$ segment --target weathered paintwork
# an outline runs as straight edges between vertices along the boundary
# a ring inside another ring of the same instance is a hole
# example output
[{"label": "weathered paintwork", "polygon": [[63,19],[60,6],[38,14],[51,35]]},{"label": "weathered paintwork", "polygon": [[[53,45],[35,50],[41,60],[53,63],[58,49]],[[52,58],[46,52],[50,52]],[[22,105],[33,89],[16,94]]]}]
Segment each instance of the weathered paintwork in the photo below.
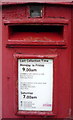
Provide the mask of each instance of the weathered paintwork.
[{"label": "weathered paintwork", "polygon": [[71,70],[71,99],[72,97],[71,102],[71,104],[72,116],[73,119],[73,101],[72,103],[73,99],[73,6],[72,9],[72,14],[71,19],[72,17],[71,22],[72,20],[71,29],[71,41],[72,39],[71,44],[71,52],[72,50],[71,55],[71,67],[72,65]]},{"label": "weathered paintwork", "polygon": [[[3,28],[2,47],[2,52],[3,50],[2,57],[2,78],[3,76],[2,83],[3,90],[2,92],[3,96],[2,105],[2,112],[3,118],[30,118],[33,120],[34,117],[37,120],[39,118],[43,120],[45,119],[45,117],[49,120],[49,119],[54,118],[70,118],[71,120],[73,113],[72,115],[73,110],[71,105],[73,105],[71,102],[71,82],[73,82],[73,76],[71,75],[73,67],[72,68],[73,62],[72,64],[73,57],[72,53],[73,49],[72,47],[73,43],[72,38],[73,38],[72,34],[73,30],[73,10],[72,1],[46,1],[48,0],[43,1],[39,0],[41,1],[35,1],[35,3],[37,2],[42,4],[43,6],[43,14],[42,18],[30,18],[29,13],[29,8],[30,4],[29,1],[11,2],[5,3],[7,2],[2,1],[3,3],[3,12],[2,10],[3,23],[2,30]],[[46,57],[55,59],[54,60],[54,85],[53,92],[54,90],[53,99],[53,111],[51,112],[36,112],[32,111],[30,112],[18,111],[18,106],[17,83],[18,79],[17,70],[17,59],[20,58],[25,58],[26,55],[26,58],[40,58],[38,57],[46,58]],[[38,29],[43,25],[43,29],[47,26],[53,29],[52,33],[49,29],[48,33],[45,28],[45,34],[44,31],[37,33]],[[29,25],[30,29],[29,32],[25,30],[21,31],[22,26],[26,27],[26,29]],[[55,29],[55,26],[59,26],[57,28],[58,30]],[[34,25],[35,27],[34,31],[33,28]],[[48,37],[48,35],[50,37],[50,41]],[[33,1],[30,1],[31,2],[33,3]],[[35,26],[39,26],[40,27],[37,27]],[[44,4],[47,3],[49,4]]]},{"label": "weathered paintwork", "polygon": [[0,6],[0,59],[1,57],[0,62],[0,120],[2,117],[2,6]]}]

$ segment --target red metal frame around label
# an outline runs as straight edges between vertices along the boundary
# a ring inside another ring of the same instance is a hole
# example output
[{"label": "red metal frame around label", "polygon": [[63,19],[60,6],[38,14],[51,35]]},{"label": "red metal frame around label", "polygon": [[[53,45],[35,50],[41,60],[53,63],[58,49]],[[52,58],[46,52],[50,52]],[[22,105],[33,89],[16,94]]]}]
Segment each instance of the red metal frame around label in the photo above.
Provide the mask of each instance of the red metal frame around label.
[{"label": "red metal frame around label", "polygon": [[[52,116],[56,115],[57,110],[56,112],[57,109],[56,107],[57,105],[57,96],[54,95],[56,94],[55,91],[56,93],[55,89],[57,89],[56,86],[56,81],[57,83],[56,76],[57,78],[56,73],[55,65],[57,61],[56,60],[56,59],[58,55],[56,54],[42,55],[28,55],[20,54],[16,54],[14,55],[15,63],[15,67],[16,65],[15,70],[16,72],[15,73],[17,86],[16,84],[16,100],[15,104],[16,108],[16,114],[19,115],[37,115],[46,116],[44,115],[48,116]],[[41,111],[19,111],[18,108],[18,59],[53,59],[53,69],[54,73],[53,78],[53,111],[48,112],[44,111],[43,112]]]}]

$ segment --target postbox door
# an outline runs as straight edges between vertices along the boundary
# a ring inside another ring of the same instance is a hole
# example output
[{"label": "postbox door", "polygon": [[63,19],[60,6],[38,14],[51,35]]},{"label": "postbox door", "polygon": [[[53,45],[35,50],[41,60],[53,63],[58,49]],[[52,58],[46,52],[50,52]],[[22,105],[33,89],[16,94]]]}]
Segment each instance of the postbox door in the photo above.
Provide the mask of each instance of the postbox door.
[{"label": "postbox door", "polygon": [[66,35],[67,31],[68,25],[62,25],[64,24],[58,25],[57,24],[51,25],[40,25],[42,24],[32,25],[20,25],[12,24],[14,25],[9,24],[11,25],[5,25],[3,26],[6,31],[6,36],[3,36],[6,41],[5,44],[3,41],[3,62],[4,60],[3,69],[3,86],[4,90],[3,91],[4,95],[5,95],[3,99],[5,104],[3,104],[3,112],[5,117],[9,117],[11,116],[14,118],[27,118],[31,116],[35,116],[42,117],[47,116],[55,118],[62,117],[60,118],[65,117],[69,115],[70,97],[70,85],[70,80],[69,82],[70,76],[70,54],[66,53],[70,53],[70,49],[67,48],[68,42],[68,36]]}]

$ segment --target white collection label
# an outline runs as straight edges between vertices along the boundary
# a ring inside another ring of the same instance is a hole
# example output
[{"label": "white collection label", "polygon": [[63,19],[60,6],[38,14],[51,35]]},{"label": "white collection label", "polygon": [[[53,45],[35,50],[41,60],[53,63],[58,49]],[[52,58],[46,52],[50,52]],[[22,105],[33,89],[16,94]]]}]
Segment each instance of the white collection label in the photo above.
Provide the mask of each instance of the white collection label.
[{"label": "white collection label", "polygon": [[18,59],[18,110],[31,111],[52,111],[53,94],[53,60],[51,59]]}]

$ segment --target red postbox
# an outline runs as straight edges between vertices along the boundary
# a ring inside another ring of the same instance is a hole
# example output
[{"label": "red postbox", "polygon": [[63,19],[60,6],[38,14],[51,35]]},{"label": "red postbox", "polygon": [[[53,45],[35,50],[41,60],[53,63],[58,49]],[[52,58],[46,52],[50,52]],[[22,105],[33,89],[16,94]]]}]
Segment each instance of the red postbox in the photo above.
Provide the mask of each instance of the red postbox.
[{"label": "red postbox", "polygon": [[3,31],[2,38],[2,92],[2,114],[3,118],[36,118],[34,119],[40,118],[44,120],[46,116],[47,119],[56,118],[68,118],[72,119],[72,102],[71,104],[72,98],[71,90],[72,86],[71,85],[73,80],[72,73],[72,51],[72,43],[73,19],[73,5],[72,1],[59,1],[61,2],[48,1],[40,0],[39,2],[35,1],[25,1],[27,2],[22,1],[16,2],[18,1],[10,2],[3,2],[2,5],[2,20],[3,18],[2,25],[2,33]]}]

